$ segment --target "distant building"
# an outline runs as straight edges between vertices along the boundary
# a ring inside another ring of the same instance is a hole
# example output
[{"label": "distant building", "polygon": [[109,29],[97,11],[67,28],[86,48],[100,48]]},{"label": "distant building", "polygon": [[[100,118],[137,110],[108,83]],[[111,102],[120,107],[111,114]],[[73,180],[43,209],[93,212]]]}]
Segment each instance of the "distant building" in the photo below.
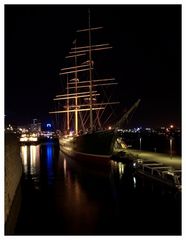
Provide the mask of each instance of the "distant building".
[{"label": "distant building", "polygon": [[41,132],[41,125],[40,121],[39,123],[37,119],[33,119],[33,122],[30,126],[30,131],[33,132]]}]

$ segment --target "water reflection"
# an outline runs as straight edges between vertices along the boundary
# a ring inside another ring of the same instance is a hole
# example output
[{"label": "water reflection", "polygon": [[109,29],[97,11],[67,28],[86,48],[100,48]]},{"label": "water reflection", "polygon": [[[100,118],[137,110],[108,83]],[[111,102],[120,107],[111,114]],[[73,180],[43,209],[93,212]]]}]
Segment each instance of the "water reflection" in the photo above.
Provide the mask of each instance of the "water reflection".
[{"label": "water reflection", "polygon": [[136,177],[134,175],[133,178],[134,188],[136,188]]},{"label": "water reflection", "polygon": [[126,167],[126,163],[125,165],[124,163],[111,160],[111,170],[114,174],[118,174],[120,179],[124,176]]},{"label": "water reflection", "polygon": [[56,186],[56,195],[57,195],[55,203],[59,218],[58,224],[63,231],[63,233],[72,234],[92,233],[95,231],[96,223],[98,215],[97,216],[99,206],[89,195],[89,189],[88,192],[85,186],[87,182],[85,179],[89,172],[82,172],[82,166],[78,164],[74,161],[60,152],[60,156],[59,159],[57,172],[60,176],[64,178],[60,180],[62,181],[57,181]]},{"label": "water reflection", "polygon": [[47,143],[46,146],[46,156],[47,168],[48,180],[48,184],[52,184],[53,179],[54,175],[54,171],[53,158],[53,153],[54,149],[53,148],[53,144],[51,143]]},{"label": "water reflection", "polygon": [[30,175],[37,175],[39,173],[40,169],[39,152],[39,146],[31,145],[30,146],[24,145],[26,146],[21,146],[20,151],[22,160],[23,168],[25,176]]},{"label": "water reflection", "polygon": [[122,178],[123,174],[124,174],[125,164],[124,164],[120,162],[118,163],[119,171],[120,178]]},{"label": "water reflection", "polygon": [[64,176],[66,180],[66,173],[67,175],[66,171],[67,173],[66,166],[66,159],[65,156],[63,161],[64,169]]},{"label": "water reflection", "polygon": [[28,146],[21,146],[21,154],[23,167],[24,173],[27,174],[28,170],[28,165],[27,160],[28,154],[27,156],[28,152],[27,154],[28,150]]},{"label": "water reflection", "polygon": [[[173,209],[175,216],[174,225],[175,232],[181,232],[178,224],[180,209],[174,209],[176,205],[169,197],[160,196],[159,191],[155,196],[155,189],[151,190],[153,194],[149,193],[146,180],[137,176],[133,173],[128,165],[122,162],[110,161],[106,165],[90,164],[72,159],[64,155],[51,143],[47,143],[42,145],[32,146],[22,146],[21,150],[24,172],[27,177],[25,181],[30,181],[34,189],[26,195],[27,201],[23,206],[22,212],[24,217],[17,231],[20,234],[26,233],[47,235],[48,234],[56,235],[77,234],[103,234],[105,235],[112,234],[116,235],[142,233],[140,234],[154,233],[170,232],[169,224],[173,224],[169,221],[170,217],[165,216],[156,222],[155,218],[159,216],[164,212],[169,215],[169,210]],[[38,186],[40,191],[36,191]]]},{"label": "water reflection", "polygon": [[31,175],[33,175],[37,174],[40,170],[39,155],[39,146],[37,146],[31,145],[30,148],[30,162],[31,166],[30,171]]}]

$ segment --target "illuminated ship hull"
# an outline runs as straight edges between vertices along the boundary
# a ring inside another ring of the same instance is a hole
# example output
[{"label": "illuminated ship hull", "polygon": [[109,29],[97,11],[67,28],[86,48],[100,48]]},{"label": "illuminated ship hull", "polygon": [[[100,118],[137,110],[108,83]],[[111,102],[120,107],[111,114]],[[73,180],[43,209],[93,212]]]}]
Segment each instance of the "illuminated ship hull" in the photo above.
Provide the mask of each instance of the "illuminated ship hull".
[{"label": "illuminated ship hull", "polygon": [[59,139],[59,142],[61,151],[68,155],[68,156],[73,157],[80,160],[107,161],[113,158],[114,157],[119,157],[123,156],[127,148],[127,147],[122,138],[122,134],[121,132],[109,131],[96,131],[98,132],[89,133],[79,136],[75,137],[71,136],[64,136]]}]

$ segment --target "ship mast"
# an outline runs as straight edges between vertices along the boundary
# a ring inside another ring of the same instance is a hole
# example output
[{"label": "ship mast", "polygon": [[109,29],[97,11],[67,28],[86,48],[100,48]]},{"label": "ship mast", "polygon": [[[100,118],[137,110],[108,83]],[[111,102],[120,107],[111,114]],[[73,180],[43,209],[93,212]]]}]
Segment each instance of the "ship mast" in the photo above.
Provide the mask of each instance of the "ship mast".
[{"label": "ship mast", "polygon": [[[62,68],[59,74],[63,76],[66,75],[67,77],[67,81],[66,94],[55,95],[57,96],[52,100],[57,101],[66,101],[66,106],[64,105],[60,111],[55,111],[49,112],[50,114],[61,113],[67,113],[67,133],[70,129],[70,113],[74,113],[74,132],[77,136],[79,131],[78,126],[78,117],[80,117],[83,131],[85,132],[85,127],[83,123],[82,118],[81,112],[84,113],[84,117],[86,117],[85,121],[86,123],[88,119],[85,113],[89,111],[89,128],[92,133],[93,129],[93,111],[96,111],[96,118],[94,119],[98,121],[99,128],[101,125],[99,121],[99,112],[100,110],[104,111],[107,105],[117,104],[120,102],[105,102],[99,103],[94,100],[100,95],[95,89],[95,87],[100,87],[109,86],[117,84],[114,78],[97,79],[93,79],[92,71],[93,69],[93,63],[92,56],[93,52],[98,51],[106,50],[112,48],[109,43],[97,44],[92,44],[92,31],[96,31],[102,29],[102,27],[91,27],[90,10],[89,8],[88,28],[75,31],[78,33],[83,33],[88,35],[88,45],[83,45],[77,46],[77,42],[76,39],[73,43],[73,46],[69,52],[69,55],[65,58],[73,61],[73,66],[69,67]],[[88,72],[88,79],[77,78],[82,74]]]},{"label": "ship mast", "polygon": [[89,10],[89,28],[88,32],[89,36],[89,73],[90,89],[90,131],[94,130],[93,129],[93,119],[92,104],[93,100],[92,95],[92,58],[91,43],[91,29],[90,14],[90,8]]},{"label": "ship mast", "polygon": [[69,134],[70,128],[70,119],[69,104],[69,97],[68,99],[69,95],[69,84],[68,73],[67,75],[67,116],[66,114],[67,118],[67,131]]},{"label": "ship mast", "polygon": [[[75,80],[74,78],[75,84],[75,95],[76,93],[75,102],[75,124],[74,122],[75,128],[75,135],[78,135],[78,103],[77,88],[77,84],[78,80],[77,75],[77,67],[75,70]],[[75,58],[74,56],[75,60],[75,67],[77,66],[77,62],[76,49],[76,39],[75,42]]]}]

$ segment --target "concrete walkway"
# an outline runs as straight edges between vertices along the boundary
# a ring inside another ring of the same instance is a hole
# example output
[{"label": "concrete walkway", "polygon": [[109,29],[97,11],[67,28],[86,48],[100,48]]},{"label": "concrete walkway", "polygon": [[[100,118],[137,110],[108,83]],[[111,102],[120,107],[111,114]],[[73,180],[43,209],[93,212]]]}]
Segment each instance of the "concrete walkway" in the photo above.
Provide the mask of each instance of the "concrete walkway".
[{"label": "concrete walkway", "polygon": [[182,161],[180,156],[172,156],[172,159],[170,155],[165,154],[161,153],[157,153],[153,152],[143,151],[131,149],[127,149],[126,154],[130,158],[137,158],[144,159],[146,160],[159,162],[165,165],[171,166],[176,169],[181,169]]}]

